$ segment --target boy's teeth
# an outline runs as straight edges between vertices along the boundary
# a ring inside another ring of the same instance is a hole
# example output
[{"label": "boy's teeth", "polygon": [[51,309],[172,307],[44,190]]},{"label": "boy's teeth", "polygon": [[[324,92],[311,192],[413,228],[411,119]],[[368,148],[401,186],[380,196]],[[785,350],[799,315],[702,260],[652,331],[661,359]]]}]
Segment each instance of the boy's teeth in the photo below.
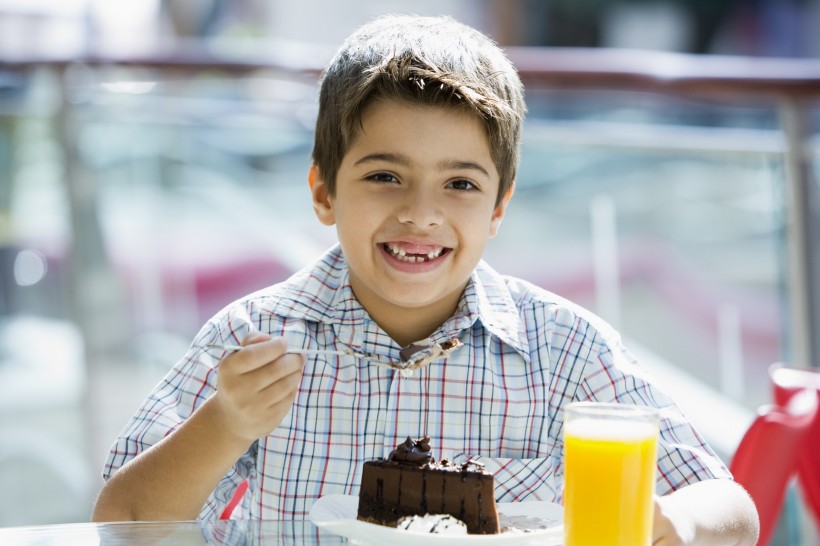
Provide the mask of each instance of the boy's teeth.
[{"label": "boy's teeth", "polygon": [[412,255],[408,256],[405,250],[397,246],[388,243],[385,245],[387,249],[393,256],[401,261],[412,263],[422,262],[430,259],[434,259],[440,256],[444,249],[440,248],[430,251],[426,255],[420,254]]}]

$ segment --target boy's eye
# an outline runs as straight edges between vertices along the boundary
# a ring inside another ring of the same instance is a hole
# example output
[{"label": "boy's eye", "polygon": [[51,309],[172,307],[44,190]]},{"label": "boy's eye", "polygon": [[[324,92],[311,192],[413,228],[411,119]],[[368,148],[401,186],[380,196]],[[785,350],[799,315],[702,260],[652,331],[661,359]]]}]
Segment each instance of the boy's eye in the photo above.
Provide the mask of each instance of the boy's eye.
[{"label": "boy's eye", "polygon": [[460,180],[455,180],[449,183],[448,186],[456,190],[463,191],[477,190],[478,188],[474,183],[468,180],[462,179],[458,179]]},{"label": "boy's eye", "polygon": [[366,179],[374,182],[381,183],[390,183],[397,182],[397,178],[393,175],[389,173],[383,172],[379,172],[367,176]]}]

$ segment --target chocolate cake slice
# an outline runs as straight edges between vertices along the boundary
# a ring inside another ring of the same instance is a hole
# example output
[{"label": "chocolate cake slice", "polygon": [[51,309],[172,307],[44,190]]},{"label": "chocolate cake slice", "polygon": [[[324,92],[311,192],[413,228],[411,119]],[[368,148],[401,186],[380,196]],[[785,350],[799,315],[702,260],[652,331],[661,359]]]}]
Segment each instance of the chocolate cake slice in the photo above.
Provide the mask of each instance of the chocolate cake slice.
[{"label": "chocolate cake slice", "polygon": [[494,496],[494,477],[478,463],[473,461],[457,464],[444,460],[437,462],[432,456],[429,436],[415,441],[409,437],[390,454],[388,458],[364,462],[358,508],[358,519],[383,525],[395,527],[400,519],[407,516],[431,514],[447,514],[463,522],[470,534],[495,534],[499,532],[498,516]]}]

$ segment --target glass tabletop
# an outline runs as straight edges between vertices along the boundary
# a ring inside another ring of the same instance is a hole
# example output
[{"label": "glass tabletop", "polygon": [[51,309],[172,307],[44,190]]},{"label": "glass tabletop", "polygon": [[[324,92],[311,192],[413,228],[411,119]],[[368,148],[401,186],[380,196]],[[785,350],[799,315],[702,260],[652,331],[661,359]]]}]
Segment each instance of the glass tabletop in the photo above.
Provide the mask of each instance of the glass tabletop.
[{"label": "glass tabletop", "polygon": [[319,529],[309,521],[282,521],[221,520],[212,522],[187,521],[171,522],[78,523],[22,527],[0,528],[0,543],[4,546],[111,546],[126,545],[130,546],[165,545],[194,546],[215,545],[219,546],[316,545],[335,545],[345,543],[345,539]]}]

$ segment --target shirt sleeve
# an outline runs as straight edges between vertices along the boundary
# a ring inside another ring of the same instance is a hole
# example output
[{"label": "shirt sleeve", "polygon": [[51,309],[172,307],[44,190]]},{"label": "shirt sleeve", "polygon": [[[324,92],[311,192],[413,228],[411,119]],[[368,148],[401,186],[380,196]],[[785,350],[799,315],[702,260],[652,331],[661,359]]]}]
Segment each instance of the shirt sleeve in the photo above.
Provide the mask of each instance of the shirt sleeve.
[{"label": "shirt sleeve", "polygon": [[[102,472],[103,477],[106,481],[123,465],[173,432],[202,405],[216,389],[217,366],[223,355],[220,351],[204,348],[209,342],[236,343],[236,339],[220,335],[220,328],[214,323],[209,323],[201,330],[184,356],[163,378],[146,398],[116,439],[110,450]],[[206,502],[200,514],[200,519],[216,519],[230,500],[240,483],[250,477],[255,466],[255,444],[236,463],[219,483]]]},{"label": "shirt sleeve", "polygon": [[674,491],[690,484],[709,479],[733,477],[726,466],[674,403],[667,394],[654,384],[646,370],[640,366],[616,336],[608,336],[603,350],[586,363],[584,374],[576,393],[576,400],[626,403],[657,407],[661,416],[658,450],[658,471],[656,492],[661,495]]}]

